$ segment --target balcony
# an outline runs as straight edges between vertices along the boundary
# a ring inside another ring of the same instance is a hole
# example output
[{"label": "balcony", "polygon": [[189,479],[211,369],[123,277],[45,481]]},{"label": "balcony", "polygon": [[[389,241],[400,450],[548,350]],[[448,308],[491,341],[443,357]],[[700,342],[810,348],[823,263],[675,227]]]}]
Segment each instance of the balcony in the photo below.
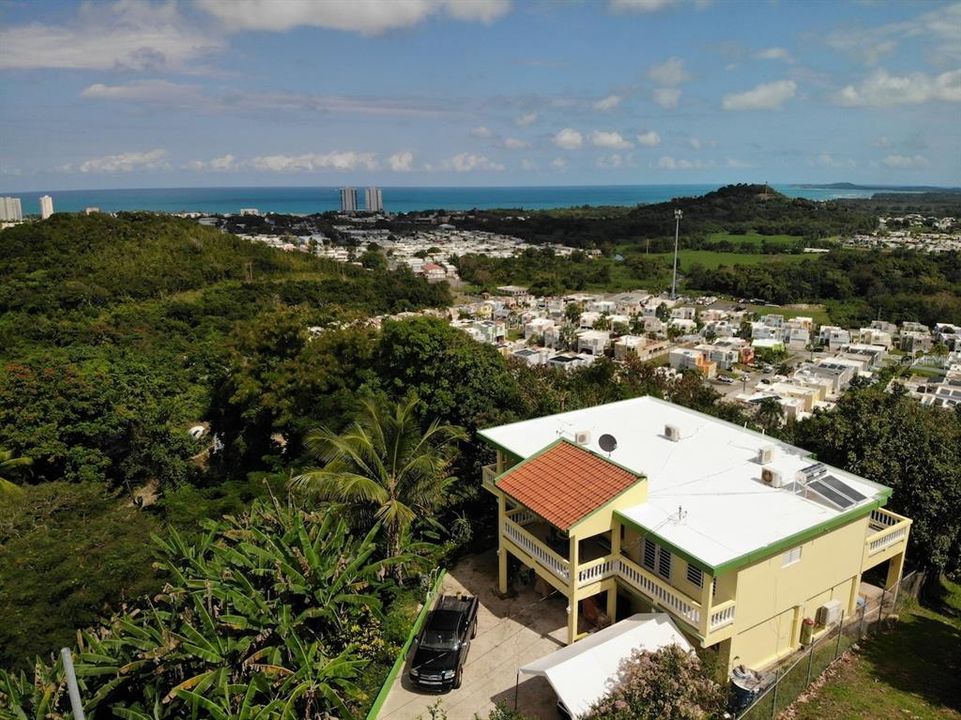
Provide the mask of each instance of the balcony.
[{"label": "balcony", "polygon": [[495,485],[494,481],[498,474],[496,469],[496,465],[490,465],[482,466],[482,487],[490,492],[494,489]]},{"label": "balcony", "polygon": [[872,568],[904,551],[906,547],[911,520],[882,508],[878,508],[871,513],[865,540],[862,571]]}]

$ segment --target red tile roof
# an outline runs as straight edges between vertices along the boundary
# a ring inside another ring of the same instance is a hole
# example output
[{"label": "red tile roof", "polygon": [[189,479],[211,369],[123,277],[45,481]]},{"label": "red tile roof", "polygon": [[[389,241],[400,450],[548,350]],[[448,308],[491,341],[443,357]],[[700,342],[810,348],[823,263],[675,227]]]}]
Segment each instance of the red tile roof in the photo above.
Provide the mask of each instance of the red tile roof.
[{"label": "red tile roof", "polygon": [[505,473],[497,481],[498,488],[560,529],[567,530],[578,521],[604,505],[620,493],[639,481],[638,476],[564,439]]}]

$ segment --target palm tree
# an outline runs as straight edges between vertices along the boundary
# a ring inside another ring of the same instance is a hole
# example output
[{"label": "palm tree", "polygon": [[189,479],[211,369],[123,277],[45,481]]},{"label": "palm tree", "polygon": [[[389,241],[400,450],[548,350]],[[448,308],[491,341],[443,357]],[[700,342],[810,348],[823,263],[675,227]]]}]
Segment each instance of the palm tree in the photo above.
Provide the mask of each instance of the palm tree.
[{"label": "palm tree", "polygon": [[455,480],[449,474],[452,444],[466,437],[462,429],[436,420],[423,432],[415,416],[416,399],[385,406],[369,399],[362,402],[361,410],[353,424],[340,435],[325,427],[308,434],[306,441],[308,450],[323,466],[308,469],[292,480],[292,485],[324,499],[346,503],[354,508],[362,519],[373,519],[382,523],[387,537],[388,552],[392,557],[400,554],[402,540],[417,517],[430,518],[443,502],[445,489]]},{"label": "palm tree", "polygon": [[32,464],[32,459],[28,457],[15,457],[12,451],[0,448],[0,494],[7,494],[22,493],[22,489],[6,477],[9,472]]}]

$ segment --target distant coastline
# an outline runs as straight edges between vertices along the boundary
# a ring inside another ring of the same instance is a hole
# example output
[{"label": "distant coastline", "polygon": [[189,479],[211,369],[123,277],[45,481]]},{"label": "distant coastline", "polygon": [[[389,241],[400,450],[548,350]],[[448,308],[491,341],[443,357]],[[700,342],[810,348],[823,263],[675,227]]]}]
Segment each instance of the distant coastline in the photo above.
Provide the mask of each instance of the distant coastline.
[{"label": "distant coastline", "polygon": [[913,186],[907,185],[865,185],[843,182],[827,184],[797,184],[792,186],[798,188],[809,189],[865,191],[891,193],[893,192],[912,193],[932,192],[939,193],[961,193],[961,187],[946,187],[926,185]]},{"label": "distant coastline", "polygon": [[[256,208],[262,212],[304,215],[340,209],[338,187],[300,187],[208,187],[40,191],[2,193],[21,197],[24,214],[38,214],[40,195],[51,194],[56,211],[79,212],[88,207],[96,207],[108,212],[141,210],[174,213],[193,213],[237,214],[241,208]],[[668,201],[676,197],[700,196],[720,188],[722,183],[700,184],[615,185],[485,187],[396,187],[382,186],[385,209],[391,212],[511,208],[537,210],[584,206],[630,206]],[[833,185],[775,184],[772,188],[788,196],[820,200],[869,198],[878,191],[896,192],[896,187],[864,186],[839,183]],[[937,191],[953,191],[953,189],[931,188]]]}]

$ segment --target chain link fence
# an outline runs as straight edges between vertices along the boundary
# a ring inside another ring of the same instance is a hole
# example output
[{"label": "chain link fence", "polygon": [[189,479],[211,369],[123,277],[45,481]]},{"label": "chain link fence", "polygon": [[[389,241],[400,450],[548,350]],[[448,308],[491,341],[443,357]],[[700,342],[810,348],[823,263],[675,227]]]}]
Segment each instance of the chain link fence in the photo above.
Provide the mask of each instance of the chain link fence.
[{"label": "chain link fence", "polygon": [[812,643],[772,671],[775,680],[748,707],[736,715],[737,720],[773,720],[790,705],[846,651],[856,643],[883,632],[890,626],[890,617],[900,612],[906,604],[917,598],[922,579],[917,573],[910,573],[902,578],[898,585],[890,589],[878,589],[878,593],[865,599],[853,616],[843,617],[840,622],[818,633]]}]

